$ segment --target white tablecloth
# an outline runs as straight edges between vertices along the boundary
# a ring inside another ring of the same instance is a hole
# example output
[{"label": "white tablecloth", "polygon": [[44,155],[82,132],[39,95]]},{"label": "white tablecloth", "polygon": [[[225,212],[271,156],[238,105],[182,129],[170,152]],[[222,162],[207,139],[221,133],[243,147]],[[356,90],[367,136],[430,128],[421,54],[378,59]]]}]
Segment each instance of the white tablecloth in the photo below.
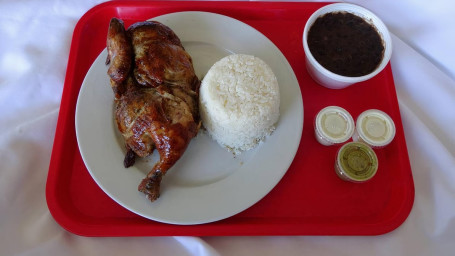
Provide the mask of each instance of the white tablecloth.
[{"label": "white tablecloth", "polygon": [[451,0],[415,1],[411,0],[351,1],[370,9],[382,18],[393,34],[393,56],[391,61],[415,185],[415,202],[409,217],[398,229],[384,235],[369,237],[328,237],[324,236],[264,237],[174,237],[94,238],[77,236],[66,231],[56,223],[50,214],[45,200],[45,186],[73,29],[79,18],[89,9],[102,1],[96,0],[61,1],[57,0],[34,0],[10,1],[2,0],[0,4],[0,222],[0,255],[221,255],[300,255],[304,254],[323,255],[455,255],[455,49],[455,3]]}]

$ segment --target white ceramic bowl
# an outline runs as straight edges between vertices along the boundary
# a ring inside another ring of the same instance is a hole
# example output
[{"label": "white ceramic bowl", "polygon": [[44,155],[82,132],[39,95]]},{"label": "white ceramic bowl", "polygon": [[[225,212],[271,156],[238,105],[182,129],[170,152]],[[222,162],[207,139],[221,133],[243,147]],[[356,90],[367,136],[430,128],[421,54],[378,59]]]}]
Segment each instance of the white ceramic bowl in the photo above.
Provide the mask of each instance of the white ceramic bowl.
[{"label": "white ceramic bowl", "polygon": [[[336,3],[334,4],[330,4],[320,8],[313,13],[308,20],[305,26],[303,34],[303,44],[306,57],[306,66],[309,73],[316,82],[326,87],[334,89],[341,89],[356,83],[365,81],[373,77],[383,70],[390,60],[392,52],[392,44],[390,35],[388,30],[384,23],[374,14],[370,11],[357,5],[345,3]],[[349,77],[336,74],[328,70],[318,63],[310,51],[307,41],[308,31],[317,18],[327,13],[333,12],[337,12],[339,11],[343,11],[351,13],[362,18],[374,26],[375,26],[383,41],[384,45],[384,55],[382,61],[374,71],[367,75],[356,77]]]}]

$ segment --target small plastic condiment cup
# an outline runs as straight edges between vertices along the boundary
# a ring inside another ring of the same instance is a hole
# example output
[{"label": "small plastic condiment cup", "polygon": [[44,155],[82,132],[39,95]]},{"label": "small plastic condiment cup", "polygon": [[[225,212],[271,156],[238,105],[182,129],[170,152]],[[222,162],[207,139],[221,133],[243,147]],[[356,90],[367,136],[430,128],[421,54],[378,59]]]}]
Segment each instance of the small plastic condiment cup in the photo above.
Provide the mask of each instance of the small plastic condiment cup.
[{"label": "small plastic condiment cup", "polygon": [[[333,89],[340,89],[345,88],[353,84],[365,81],[375,76],[385,68],[391,58],[392,50],[392,41],[388,30],[384,23],[372,12],[360,6],[346,3],[336,3],[324,6],[314,12],[307,21],[307,22],[304,28],[303,37],[303,43],[305,55],[306,66],[309,74],[316,82],[325,87]],[[317,18],[327,13],[335,12],[339,12],[344,11],[355,15],[362,18],[374,26],[377,30],[382,39],[384,47],[384,52],[382,60],[376,69],[367,75],[355,77],[351,77],[339,75],[330,71],[317,62],[313,55],[312,55],[307,42],[308,34],[311,27]]]},{"label": "small plastic condiment cup", "polygon": [[352,136],[354,132],[355,124],[353,119],[349,112],[342,108],[337,106],[329,106],[322,109],[316,116],[314,124],[315,136],[319,143],[323,145],[328,146],[340,144],[345,142],[349,140]]},{"label": "small plastic condiment cup", "polygon": [[359,142],[350,142],[345,144],[339,149],[336,157],[335,166],[335,171],[340,178],[344,180],[356,183],[360,183],[365,182],[369,180],[374,177],[377,171],[378,167],[378,160],[376,155],[373,149],[367,145],[363,143]]},{"label": "small plastic condiment cup", "polygon": [[386,146],[391,143],[395,136],[396,130],[394,123],[392,119],[389,115],[382,111],[375,109],[371,109],[365,111],[359,115],[356,121],[356,127],[355,132],[353,136],[353,140],[363,142],[367,144],[373,148],[382,148]]}]

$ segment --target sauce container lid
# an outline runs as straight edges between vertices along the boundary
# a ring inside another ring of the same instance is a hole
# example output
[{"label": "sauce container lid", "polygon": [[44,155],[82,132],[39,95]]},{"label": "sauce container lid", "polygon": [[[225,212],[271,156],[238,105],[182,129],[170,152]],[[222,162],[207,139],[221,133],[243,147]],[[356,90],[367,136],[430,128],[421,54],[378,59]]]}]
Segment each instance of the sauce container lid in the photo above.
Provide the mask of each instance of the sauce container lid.
[{"label": "sauce container lid", "polygon": [[371,109],[365,111],[358,116],[356,123],[356,130],[358,135],[362,141],[368,144],[373,147],[382,147],[388,145],[392,141],[395,136],[396,131],[394,123],[390,116],[382,111],[375,109]]},{"label": "sauce container lid", "polygon": [[361,142],[351,142],[347,143],[340,148],[338,152],[335,164],[335,169],[338,175],[341,179],[357,183],[364,182],[371,179],[376,173],[378,168],[378,160],[376,155],[373,149],[367,145]]},{"label": "sauce container lid", "polygon": [[332,144],[336,144],[343,143],[350,139],[353,136],[355,124],[353,119],[349,112],[342,108],[337,106],[328,106],[321,110],[317,115],[315,121],[315,127],[316,133],[320,139],[321,139],[328,145]]}]

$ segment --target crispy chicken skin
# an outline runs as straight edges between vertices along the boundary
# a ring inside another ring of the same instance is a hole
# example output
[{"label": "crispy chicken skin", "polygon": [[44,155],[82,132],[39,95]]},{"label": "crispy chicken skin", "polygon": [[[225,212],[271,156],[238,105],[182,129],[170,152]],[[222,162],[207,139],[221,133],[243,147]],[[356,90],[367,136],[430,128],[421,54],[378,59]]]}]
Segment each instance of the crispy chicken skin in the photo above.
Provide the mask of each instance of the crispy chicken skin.
[{"label": "crispy chicken skin", "polygon": [[143,86],[150,87],[156,87],[164,83],[170,85],[175,84],[186,89],[196,90],[190,87],[196,84],[193,81],[195,77],[193,67],[192,60],[181,44],[180,40],[171,29],[157,22],[150,21],[134,23],[128,30],[132,43],[134,46],[135,62],[134,75],[137,82]]},{"label": "crispy chicken skin", "polygon": [[156,148],[161,158],[138,186],[138,190],[144,193],[149,200],[154,201],[160,196],[160,184],[163,176],[176,162],[184,153],[191,139],[196,136],[200,126],[197,101],[200,82],[195,74],[191,58],[181,44],[180,40],[170,28],[158,22],[151,21],[135,23],[126,30],[121,20],[113,18],[110,23],[107,40],[108,57],[106,63],[110,65],[108,71],[112,88],[115,96],[115,117],[118,128],[124,139],[127,151],[124,161],[125,168],[133,165],[136,156],[143,157],[150,155]]},{"label": "crispy chicken skin", "polygon": [[110,64],[108,71],[109,76],[111,81],[111,85],[114,92],[116,99],[125,92],[124,82],[129,75],[131,68],[132,64],[131,60],[133,57],[133,53],[132,46],[126,34],[123,22],[117,19],[111,22],[108,30],[107,43],[108,56],[106,60],[106,65]]}]

